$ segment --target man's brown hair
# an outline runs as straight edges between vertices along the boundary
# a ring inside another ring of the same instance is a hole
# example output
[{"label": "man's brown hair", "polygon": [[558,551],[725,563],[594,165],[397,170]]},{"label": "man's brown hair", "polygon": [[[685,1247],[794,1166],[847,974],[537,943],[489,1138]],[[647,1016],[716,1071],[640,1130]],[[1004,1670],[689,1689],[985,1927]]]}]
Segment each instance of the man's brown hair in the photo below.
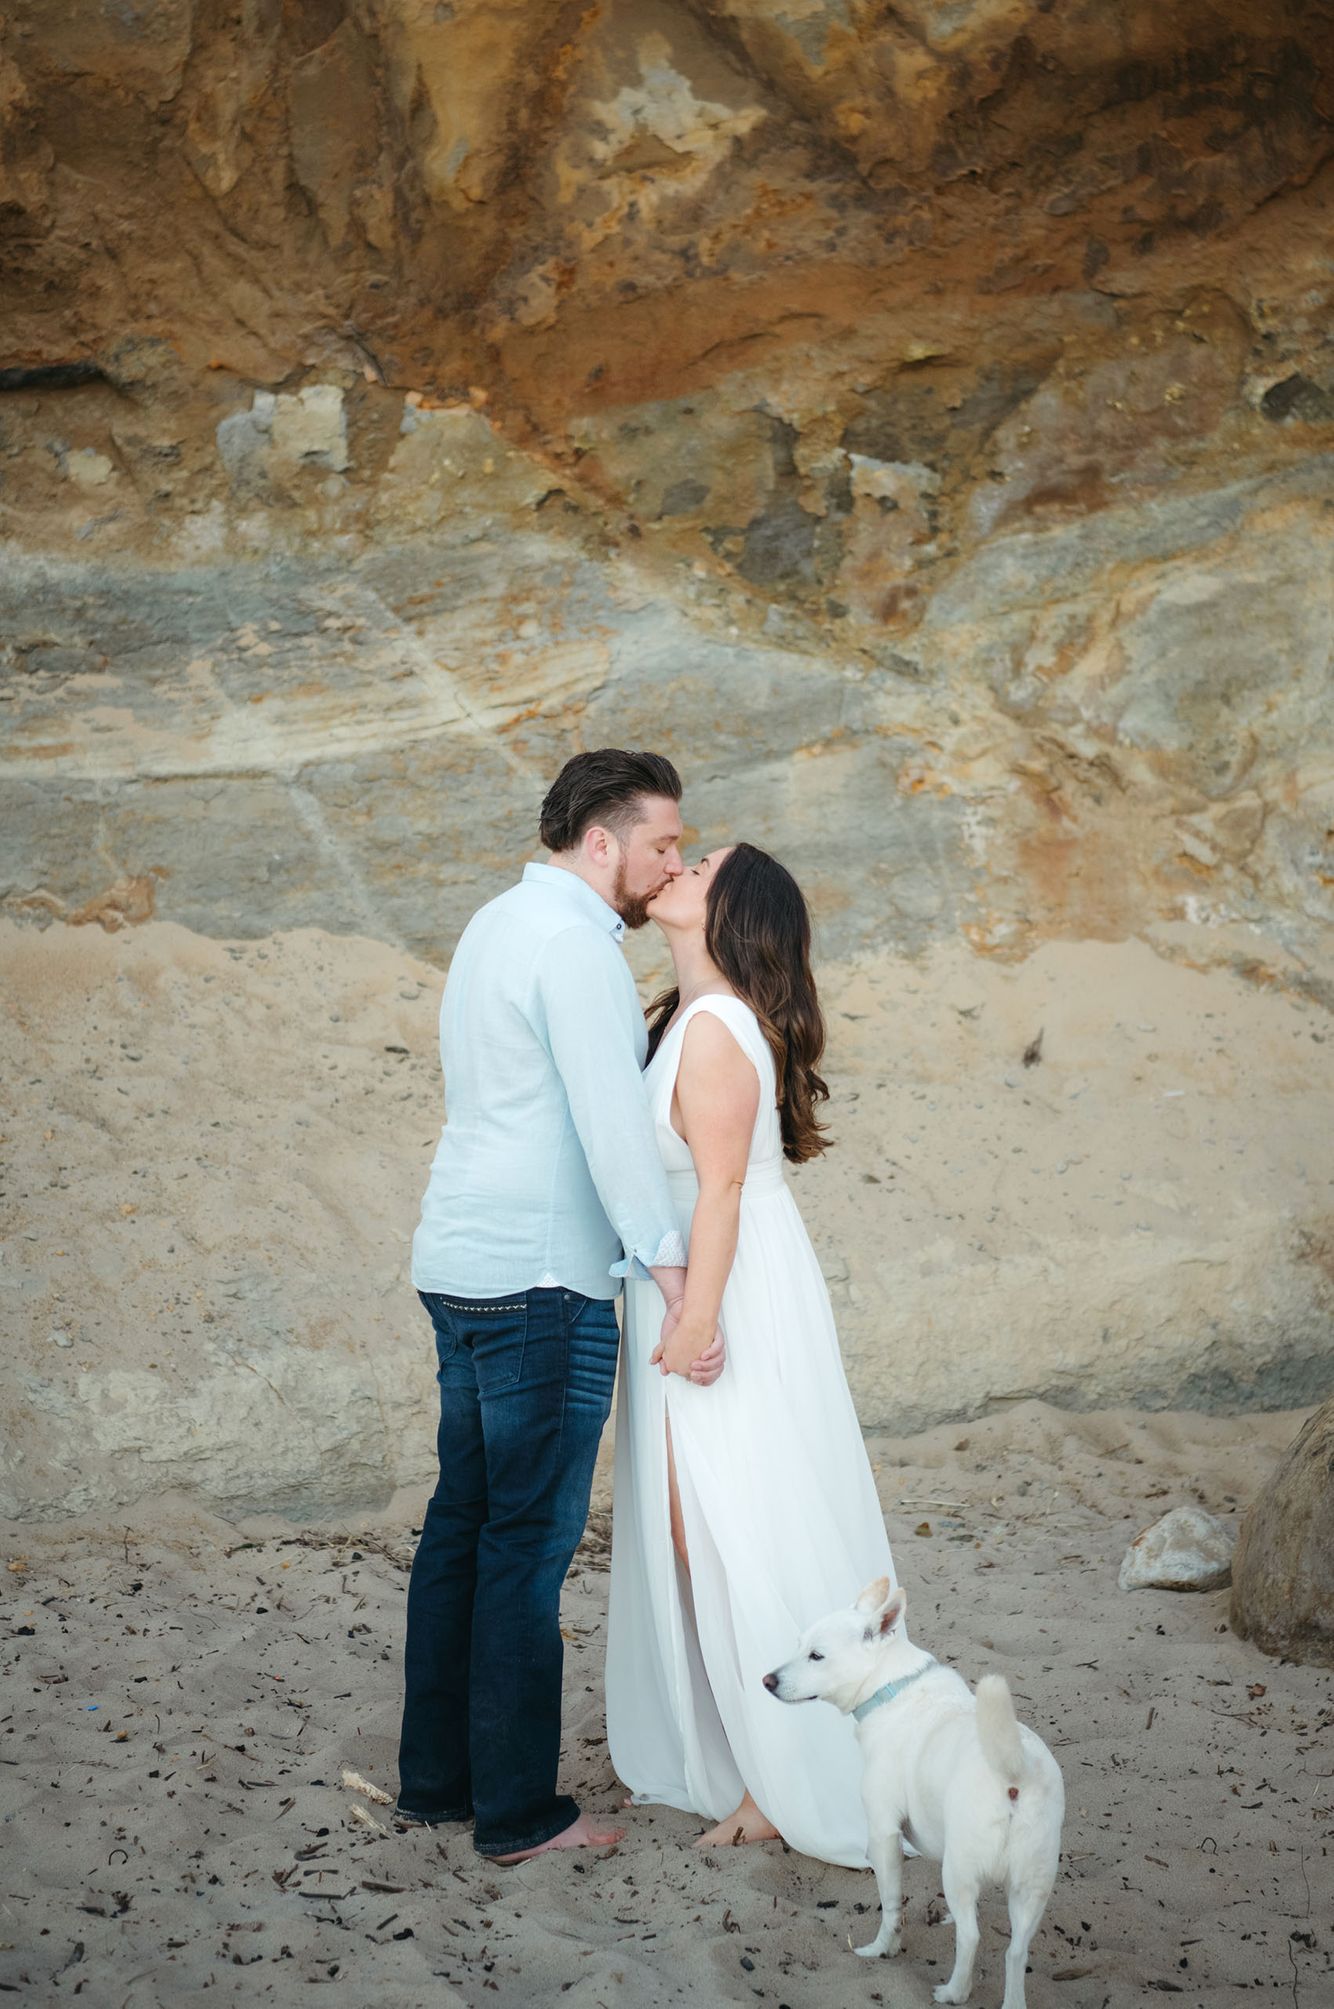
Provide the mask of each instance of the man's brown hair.
[{"label": "man's brown hair", "polygon": [[577,754],[567,761],[543,801],[539,825],[541,841],[552,853],[570,852],[594,824],[607,825],[620,840],[642,819],[641,806],[644,797],[657,796],[680,802],[683,787],[675,767],[665,757],[649,752],[606,748]]}]

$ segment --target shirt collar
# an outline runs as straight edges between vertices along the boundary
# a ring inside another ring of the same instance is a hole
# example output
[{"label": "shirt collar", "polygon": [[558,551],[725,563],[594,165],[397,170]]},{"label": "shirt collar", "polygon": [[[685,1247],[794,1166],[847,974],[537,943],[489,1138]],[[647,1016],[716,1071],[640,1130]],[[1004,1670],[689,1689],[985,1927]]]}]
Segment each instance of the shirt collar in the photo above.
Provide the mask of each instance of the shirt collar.
[{"label": "shirt collar", "polygon": [[580,876],[568,870],[538,862],[530,862],[524,866],[523,880],[545,886],[562,893],[580,906],[619,943],[623,938],[626,926],[623,918]]}]

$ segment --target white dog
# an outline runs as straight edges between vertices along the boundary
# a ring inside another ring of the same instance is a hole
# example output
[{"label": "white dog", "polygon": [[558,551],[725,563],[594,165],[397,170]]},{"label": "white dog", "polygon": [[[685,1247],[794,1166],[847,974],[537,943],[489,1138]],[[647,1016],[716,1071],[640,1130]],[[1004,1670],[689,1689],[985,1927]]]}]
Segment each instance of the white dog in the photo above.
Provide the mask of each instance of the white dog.
[{"label": "white dog", "polygon": [[1016,1719],[1009,1688],[1000,1676],[983,1677],[974,1696],[960,1676],[909,1641],[903,1624],[907,1595],[883,1577],[865,1589],[852,1609],[833,1613],[807,1630],[795,1658],[763,1677],[766,1688],[784,1703],[824,1699],[854,1716],[863,1755],[862,1791],[869,1824],[869,1851],[883,1912],[879,1934],[857,1952],[868,1957],[897,1953],[902,1899],[901,1858],[904,1846],[941,1864],[944,1893],[956,1927],[956,1959],[950,1978],[933,1990],[937,2002],[961,2005],[969,1994],[978,1942],[977,1901],[981,1888],[995,1883],[1006,1887],[1011,1931],[1002,2009],[1024,2009],[1026,1961],[1031,1941],[1053,1888],[1058,1866],[1064,1795],[1060,1768],[1043,1742]]}]

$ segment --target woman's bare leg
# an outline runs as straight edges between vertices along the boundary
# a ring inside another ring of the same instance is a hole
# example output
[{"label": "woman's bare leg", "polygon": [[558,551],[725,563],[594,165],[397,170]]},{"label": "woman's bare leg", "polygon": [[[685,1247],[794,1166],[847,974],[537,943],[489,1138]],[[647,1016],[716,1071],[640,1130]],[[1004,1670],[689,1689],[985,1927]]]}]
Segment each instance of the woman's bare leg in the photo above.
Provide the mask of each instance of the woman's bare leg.
[{"label": "woman's bare leg", "polygon": [[[698,1849],[779,1838],[777,1830],[758,1807],[750,1793],[746,1792],[738,1808],[721,1822],[701,1835],[695,1845]],[[690,1563],[672,1442],[669,1418],[666,1422],[667,1472],[672,1543],[678,1557],[689,1576]]]},{"label": "woman's bare leg", "polygon": [[671,1534],[674,1549],[686,1572],[690,1574],[690,1564],[673,1449],[670,1420],[665,1418],[668,1487]]}]

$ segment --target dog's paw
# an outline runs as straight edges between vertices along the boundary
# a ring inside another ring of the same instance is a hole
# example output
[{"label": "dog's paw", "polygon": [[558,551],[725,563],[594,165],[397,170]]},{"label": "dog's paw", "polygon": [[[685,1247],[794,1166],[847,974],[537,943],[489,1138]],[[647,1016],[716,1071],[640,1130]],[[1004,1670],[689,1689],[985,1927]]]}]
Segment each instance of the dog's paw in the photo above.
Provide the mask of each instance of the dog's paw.
[{"label": "dog's paw", "polygon": [[880,1933],[873,1941],[864,1946],[852,1949],[861,1958],[892,1957],[898,1953],[900,1946],[899,1936],[895,1934],[887,1937]]},{"label": "dog's paw", "polygon": [[947,1981],[938,1985],[932,1990],[933,1998],[938,2003],[956,2005],[967,2001],[968,1990],[954,1990]]}]

